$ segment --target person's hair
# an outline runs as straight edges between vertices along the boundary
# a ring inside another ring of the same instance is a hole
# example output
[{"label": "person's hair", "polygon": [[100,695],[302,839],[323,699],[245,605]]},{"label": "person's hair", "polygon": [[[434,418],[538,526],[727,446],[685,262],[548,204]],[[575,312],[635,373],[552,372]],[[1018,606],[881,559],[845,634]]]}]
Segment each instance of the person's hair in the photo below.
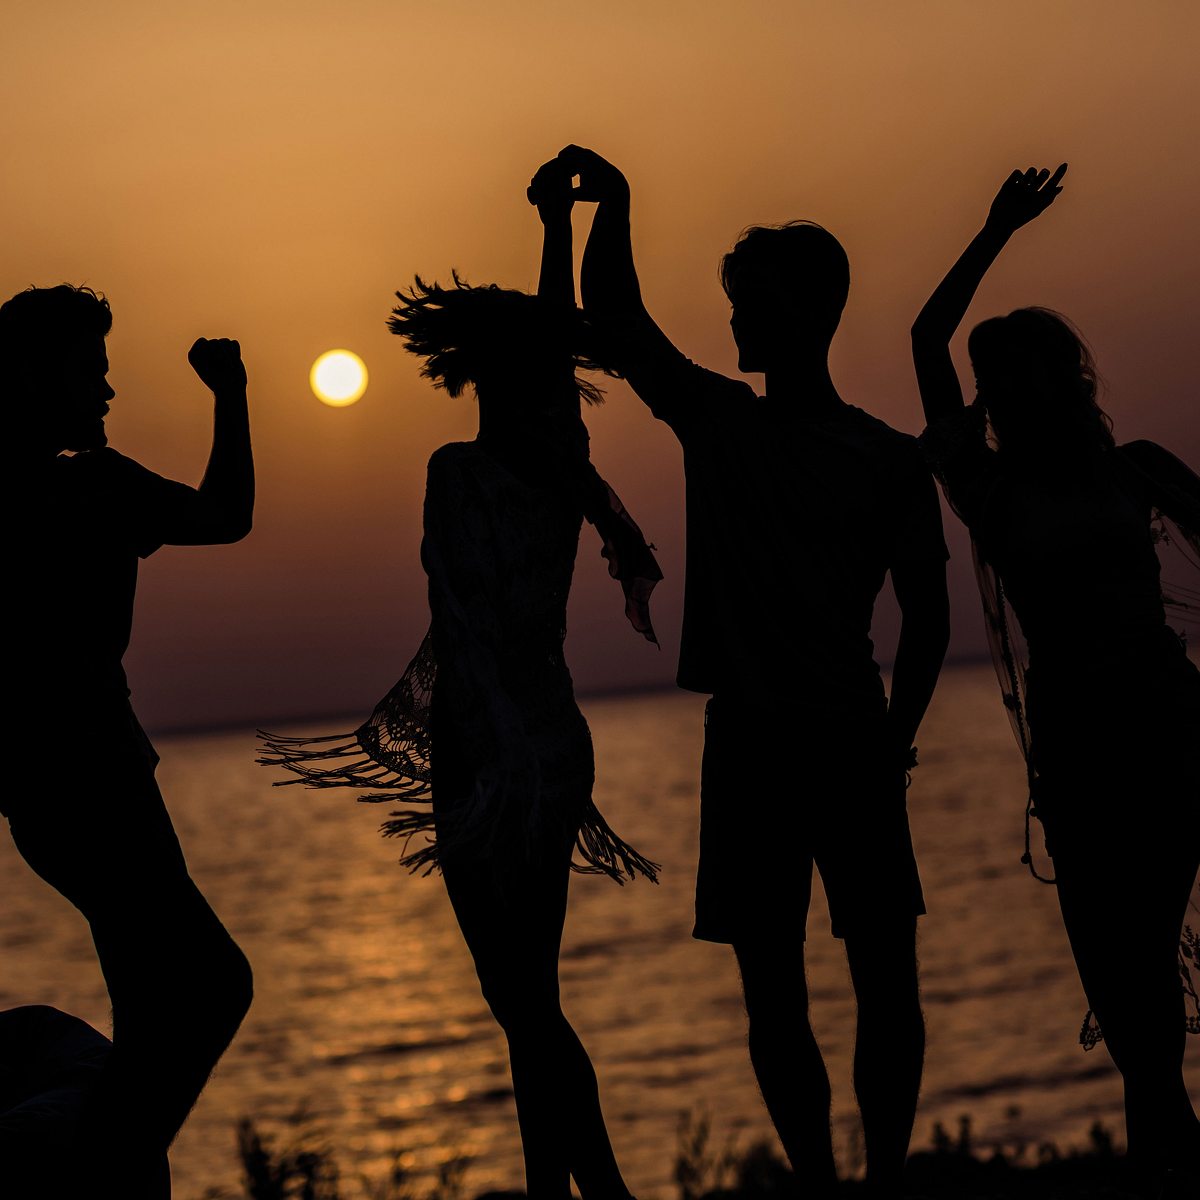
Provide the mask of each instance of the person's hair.
[{"label": "person's hair", "polygon": [[848,296],[850,277],[849,260],[839,241],[824,227],[809,221],[793,221],[779,226],[754,226],[744,230],[736,244],[722,259],[719,271],[721,284],[730,302],[736,305],[750,293],[766,294],[781,301],[793,300],[809,310],[831,335],[836,329]]},{"label": "person's hair", "polygon": [[[1010,373],[1019,374],[1023,363],[1037,362],[1048,378],[1055,399],[1053,408],[1039,415],[1041,427],[1056,430],[1072,440],[1092,440],[1104,446],[1113,446],[1112,421],[1098,403],[1100,380],[1090,347],[1075,326],[1063,315],[1045,307],[1027,307],[983,321],[972,330],[968,339],[968,352],[974,368],[986,370],[990,364],[1002,365]],[[986,394],[982,397],[985,408],[988,402]]]},{"label": "person's hair", "polygon": [[104,296],[85,286],[77,287],[66,283],[50,287],[29,287],[0,305],[0,353],[7,357],[17,354],[26,355],[31,349],[40,352],[63,342],[85,337],[106,337],[113,326],[110,304]]},{"label": "person's hair", "polygon": [[535,295],[494,285],[468,285],[453,271],[453,287],[444,287],[415,276],[413,288],[395,293],[399,302],[388,321],[389,330],[403,338],[406,350],[424,359],[420,373],[457,398],[469,384],[477,390],[499,375],[519,373],[521,362],[560,363],[571,372],[580,396],[590,404],[602,403],[603,393],[595,384],[578,376],[579,370],[608,370],[593,358],[588,348],[593,339],[588,322],[577,308],[563,308]]}]

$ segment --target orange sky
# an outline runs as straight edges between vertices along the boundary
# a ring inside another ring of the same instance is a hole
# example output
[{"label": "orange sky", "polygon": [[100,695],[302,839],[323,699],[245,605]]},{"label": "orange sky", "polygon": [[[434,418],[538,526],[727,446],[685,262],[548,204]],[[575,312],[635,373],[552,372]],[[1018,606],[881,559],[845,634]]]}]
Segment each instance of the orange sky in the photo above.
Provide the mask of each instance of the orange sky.
[{"label": "orange sky", "polygon": [[[437,444],[474,435],[474,404],[430,391],[384,326],[392,291],[418,272],[528,288],[534,282],[540,228],[522,193],[531,171],[568,140],[592,145],[625,168],[634,188],[636,248],[647,300],[662,325],[693,358],[733,373],[735,361],[715,264],[746,223],[807,217],[831,227],[849,251],[854,283],[832,366],[843,395],[906,431],[920,428],[906,332],[925,295],[980,222],[995,187],[1011,167],[1070,160],[1067,190],[1049,215],[1014,241],[980,294],[972,318],[1035,302],[1072,315],[1096,347],[1119,437],[1159,439],[1195,466],[1200,460],[1195,377],[1198,164],[1194,48],[1200,41],[1200,8],[1180,3],[1005,2],[712,3],[369,2],[207,3],[189,16],[181,6],[121,0],[102,9],[83,2],[9,8],[0,85],[0,220],[6,235],[0,289],[5,297],[30,283],[88,282],[113,303],[111,443],[163,473],[195,482],[206,458],[210,408],[184,357],[196,335],[241,337],[249,370],[261,493],[255,533],[236,548],[163,550],[144,567],[129,675],[148,725],[254,720],[323,711],[361,711],[391,684],[425,627],[424,582],[417,556],[424,463]],[[591,421],[594,457],[659,548],[667,579],[655,597],[661,655],[629,632],[589,530],[584,530],[568,650],[581,689],[671,680],[677,650],[683,555],[681,458],[671,436],[617,383]],[[324,409],[308,392],[307,369],[320,351],[343,344],[363,355],[373,376],[365,399],[349,410]],[[956,650],[969,653],[982,643],[963,542],[954,530]]]}]

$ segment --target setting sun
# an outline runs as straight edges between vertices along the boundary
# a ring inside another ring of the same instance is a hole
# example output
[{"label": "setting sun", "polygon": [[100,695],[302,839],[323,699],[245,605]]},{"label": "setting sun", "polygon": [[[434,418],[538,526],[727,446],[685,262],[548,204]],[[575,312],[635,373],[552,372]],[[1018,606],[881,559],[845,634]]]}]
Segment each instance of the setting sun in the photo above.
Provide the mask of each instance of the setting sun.
[{"label": "setting sun", "polygon": [[313,363],[310,373],[310,385],[315,395],[324,403],[333,407],[343,407],[355,403],[365,392],[368,380],[367,370],[362,359],[351,351],[336,348],[323,354]]}]

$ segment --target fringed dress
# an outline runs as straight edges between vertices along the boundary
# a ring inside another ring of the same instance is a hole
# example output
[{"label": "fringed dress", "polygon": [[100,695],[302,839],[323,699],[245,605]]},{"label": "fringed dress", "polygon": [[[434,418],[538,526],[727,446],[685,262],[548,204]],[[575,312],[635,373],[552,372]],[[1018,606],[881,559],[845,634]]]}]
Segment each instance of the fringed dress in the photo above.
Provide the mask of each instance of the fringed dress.
[{"label": "fringed dress", "polygon": [[288,768],[312,786],[356,786],[375,790],[363,800],[414,800],[423,806],[391,814],[383,832],[406,839],[402,865],[427,872],[454,858],[504,869],[523,863],[556,860],[577,846],[576,871],[607,874],[619,882],[639,874],[655,879],[656,867],[613,833],[592,802],[594,762],[589,728],[576,703],[564,652],[567,603],[584,511],[560,486],[541,486],[518,477],[476,441],[442,446],[431,458],[428,470],[421,558],[429,579],[430,631],[402,679],[355,734],[329,739],[289,739],[263,735],[270,754],[259,761]]},{"label": "fringed dress", "polygon": [[[1053,474],[1023,468],[987,445],[985,411],[977,404],[931,425],[920,440],[952,506],[971,531],[990,637],[1006,705],[1029,768],[1030,812],[1043,822],[1047,848],[1061,868],[1066,859],[1086,861],[1149,892],[1164,878],[1200,866],[1200,674],[1174,624],[1193,625],[1200,614],[1196,556],[1200,543],[1200,484],[1183,464],[1155,444],[1143,441],[1084,453]],[[1200,1033],[1200,1001],[1192,975],[1200,943],[1189,925],[1181,947],[1180,969],[1188,999],[1188,1028]],[[1177,583],[1161,579],[1158,546],[1170,542],[1182,579]],[[1099,1032],[1085,1020],[1083,1045],[1095,1044]],[[1025,861],[1035,869],[1027,829]]]}]

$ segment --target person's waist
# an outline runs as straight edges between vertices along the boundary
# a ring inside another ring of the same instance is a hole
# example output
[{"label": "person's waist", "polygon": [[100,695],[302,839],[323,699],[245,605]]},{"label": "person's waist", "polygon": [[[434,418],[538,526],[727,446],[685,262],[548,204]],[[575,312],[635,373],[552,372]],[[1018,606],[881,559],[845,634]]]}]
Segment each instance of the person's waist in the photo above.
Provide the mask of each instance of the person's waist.
[{"label": "person's waist", "polygon": [[787,696],[786,706],[800,711],[857,713],[887,706],[879,665],[868,655],[843,656],[819,655],[800,651],[775,654],[731,654],[716,650],[697,650],[685,645],[681,649],[677,679],[680,688],[714,695]]}]

